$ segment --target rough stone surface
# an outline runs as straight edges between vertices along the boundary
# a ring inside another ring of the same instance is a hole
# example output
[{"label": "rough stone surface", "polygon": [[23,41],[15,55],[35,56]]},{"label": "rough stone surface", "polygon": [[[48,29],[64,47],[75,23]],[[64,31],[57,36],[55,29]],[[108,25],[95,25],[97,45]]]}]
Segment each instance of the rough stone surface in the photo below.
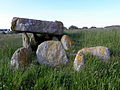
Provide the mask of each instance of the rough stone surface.
[{"label": "rough stone surface", "polygon": [[36,20],[32,19],[22,18],[14,17],[12,20],[11,26],[11,30],[21,32],[19,31],[24,32],[39,33],[44,33],[58,35],[62,35],[63,33],[63,27],[64,27],[62,22],[58,21],[52,22],[54,21],[48,21]]},{"label": "rough stone surface", "polygon": [[28,49],[29,50],[31,50],[30,39],[28,35],[26,34],[28,33],[22,33],[23,46],[24,47]]},{"label": "rough stone surface", "polygon": [[36,51],[38,46],[41,42],[40,43],[41,40],[39,38],[39,43],[37,40],[35,36],[35,34],[32,34],[31,38],[30,36],[30,43],[32,51]]},{"label": "rough stone surface", "polygon": [[85,48],[81,49],[79,52],[79,53],[88,54],[92,54],[94,56],[100,57],[99,58],[104,60],[105,61],[109,60],[110,58],[110,51],[107,47],[99,46],[95,46],[97,47]]},{"label": "rough stone surface", "polygon": [[65,50],[67,50],[71,47],[73,42],[71,37],[70,37],[67,35],[63,35],[61,39],[61,43],[62,43]]},{"label": "rough stone surface", "polygon": [[42,43],[38,46],[37,52],[36,50],[37,58],[38,62],[42,64],[45,64],[51,66],[55,66],[61,64],[66,64],[68,61],[68,57],[67,59],[66,53],[60,41],[46,41]]},{"label": "rough stone surface", "polygon": [[84,64],[85,63],[85,59],[84,55],[79,52],[78,52],[75,58],[74,63],[74,69],[77,71],[79,71]]},{"label": "rough stone surface", "polygon": [[10,61],[11,66],[17,69],[20,68],[25,68],[25,66],[27,66],[29,62],[28,61],[28,49],[27,49],[23,47],[18,49],[14,52],[14,53],[11,59],[11,63]]}]

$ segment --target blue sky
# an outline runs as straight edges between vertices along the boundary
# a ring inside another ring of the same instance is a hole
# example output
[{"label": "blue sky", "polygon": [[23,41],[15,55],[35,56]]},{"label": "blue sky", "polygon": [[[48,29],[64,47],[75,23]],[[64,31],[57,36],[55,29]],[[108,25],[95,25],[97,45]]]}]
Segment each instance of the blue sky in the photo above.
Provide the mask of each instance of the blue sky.
[{"label": "blue sky", "polygon": [[35,19],[52,21],[59,20],[57,21],[62,21],[64,24],[64,26],[68,27],[71,25],[75,25],[79,27],[87,26],[88,27],[94,26],[98,27],[102,27],[110,25],[120,25],[120,0],[0,0],[0,28],[10,28],[11,24],[11,21],[13,17],[22,17]]}]

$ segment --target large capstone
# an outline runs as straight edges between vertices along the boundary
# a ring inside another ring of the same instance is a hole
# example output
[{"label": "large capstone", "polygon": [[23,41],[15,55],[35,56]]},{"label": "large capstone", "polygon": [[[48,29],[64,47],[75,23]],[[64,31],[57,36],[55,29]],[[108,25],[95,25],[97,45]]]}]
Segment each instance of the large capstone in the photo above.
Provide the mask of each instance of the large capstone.
[{"label": "large capstone", "polygon": [[42,43],[38,46],[37,52],[36,50],[37,58],[38,62],[42,64],[45,64],[51,66],[55,66],[61,64],[66,64],[68,61],[68,59],[65,51],[63,47],[63,46],[60,41],[46,41]]},{"label": "large capstone", "polygon": [[64,27],[62,22],[58,21],[52,22],[54,21],[48,21],[36,20],[32,19],[22,18],[14,17],[12,20],[11,26],[11,30],[19,32],[23,32],[34,33],[42,33],[49,34],[58,35],[62,35],[63,33],[63,27]]}]

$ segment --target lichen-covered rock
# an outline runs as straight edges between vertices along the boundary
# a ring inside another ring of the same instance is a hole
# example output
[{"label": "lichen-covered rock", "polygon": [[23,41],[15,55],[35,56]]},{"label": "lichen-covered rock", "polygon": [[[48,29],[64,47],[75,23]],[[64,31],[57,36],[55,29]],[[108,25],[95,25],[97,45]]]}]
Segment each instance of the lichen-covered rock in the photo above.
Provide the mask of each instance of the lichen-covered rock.
[{"label": "lichen-covered rock", "polygon": [[78,51],[78,53],[76,55],[74,62],[74,69],[77,71],[79,71],[84,64],[85,62],[85,55],[88,54],[92,55],[101,59],[105,61],[105,62],[109,60],[110,58],[110,52],[108,48],[107,47],[99,46],[95,46],[97,47],[84,48]]},{"label": "lichen-covered rock", "polygon": [[55,66],[61,64],[66,64],[68,61],[68,59],[65,51],[60,41],[46,41],[42,43],[38,46],[38,48],[36,52],[37,56],[37,59],[39,63],[44,64],[51,66]]},{"label": "lichen-covered rock", "polygon": [[105,61],[109,60],[110,58],[110,51],[107,47],[99,46],[95,46],[97,47],[85,48],[81,49],[79,52],[79,53],[86,54],[90,54],[94,56],[99,57],[99,58],[104,60]]},{"label": "lichen-covered rock", "polygon": [[58,35],[62,35],[63,33],[63,27],[64,27],[62,22],[58,21],[52,22],[54,21],[48,21],[36,20],[32,19],[22,18],[14,17],[12,20],[11,26],[11,30],[20,32],[24,32],[39,33],[44,33]]},{"label": "lichen-covered rock", "polygon": [[28,56],[29,58],[28,53],[28,49],[27,49],[23,47],[18,49],[14,52],[14,53],[11,59],[11,63],[10,61],[11,66],[15,68],[16,69],[21,68],[25,68],[28,64],[29,63]]},{"label": "lichen-covered rock", "polygon": [[85,59],[84,55],[79,52],[78,52],[75,58],[74,63],[74,69],[77,71],[79,71],[84,64],[85,63]]},{"label": "lichen-covered rock", "polygon": [[62,43],[65,50],[67,50],[71,47],[73,42],[72,38],[67,35],[63,35],[61,39],[61,43]]},{"label": "lichen-covered rock", "polygon": [[29,50],[31,50],[30,40],[28,35],[26,34],[28,33],[22,33],[23,46],[24,47],[28,49]]}]

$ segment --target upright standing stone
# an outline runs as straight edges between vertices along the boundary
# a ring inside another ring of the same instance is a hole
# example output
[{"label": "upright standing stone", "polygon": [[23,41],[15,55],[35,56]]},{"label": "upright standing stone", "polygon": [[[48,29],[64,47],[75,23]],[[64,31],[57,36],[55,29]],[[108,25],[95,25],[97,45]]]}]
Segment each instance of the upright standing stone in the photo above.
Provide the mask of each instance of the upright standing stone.
[{"label": "upright standing stone", "polygon": [[18,49],[17,49],[14,53],[11,59],[11,63],[10,61],[11,66],[17,69],[20,67],[21,68],[23,68],[28,65],[29,62],[28,57],[29,57],[28,54],[28,49],[27,49],[23,47]]},{"label": "upright standing stone", "polygon": [[24,47],[28,49],[29,50],[31,50],[30,39],[28,35],[26,34],[28,33],[22,33],[23,46]]},{"label": "upright standing stone", "polygon": [[61,39],[61,42],[65,50],[67,50],[71,47],[73,42],[71,37],[70,37],[67,35],[63,35]]},{"label": "upright standing stone", "polygon": [[48,21],[36,20],[32,19],[22,18],[14,17],[11,24],[13,24],[11,26],[11,30],[20,32],[24,32],[39,33],[44,33],[56,35],[62,35],[63,33],[63,31],[64,27],[62,22],[58,21],[52,22],[54,21]]},{"label": "upright standing stone", "polygon": [[60,41],[46,41],[42,43],[38,46],[37,52],[36,50],[37,58],[38,62],[42,64],[50,65],[51,66],[55,66],[61,64],[66,64],[68,61],[68,59],[65,51]]}]

